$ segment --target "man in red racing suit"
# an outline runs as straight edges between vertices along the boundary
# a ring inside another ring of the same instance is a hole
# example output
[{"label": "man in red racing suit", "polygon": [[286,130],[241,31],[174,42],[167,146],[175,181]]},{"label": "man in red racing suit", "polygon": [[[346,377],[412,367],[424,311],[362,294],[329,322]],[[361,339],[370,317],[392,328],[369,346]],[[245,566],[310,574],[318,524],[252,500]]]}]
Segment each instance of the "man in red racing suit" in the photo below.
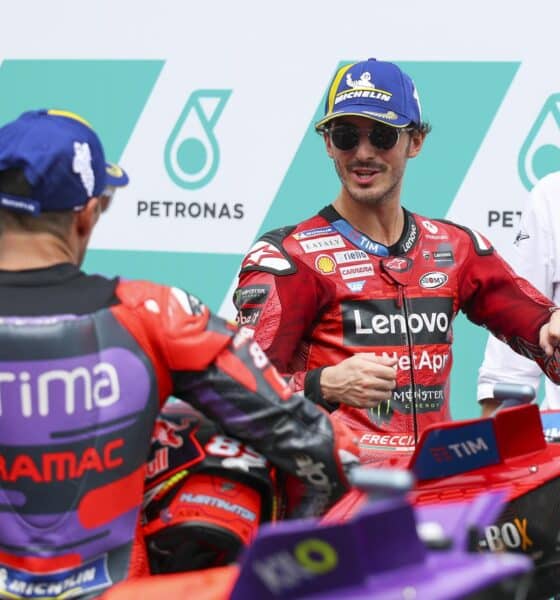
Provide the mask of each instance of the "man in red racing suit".
[{"label": "man in red racing suit", "polygon": [[[422,430],[431,423],[449,419],[449,385],[453,317],[462,309],[473,323],[484,325],[517,351],[536,360],[548,376],[559,382],[558,350],[551,354],[556,335],[546,323],[557,320],[553,304],[523,279],[518,278],[482,236],[463,227],[409,213],[400,204],[400,189],[407,159],[418,155],[429,126],[422,123],[414,83],[396,65],[372,59],[340,68],[327,94],[326,117],[317,124],[342,182],[342,189],[335,202],[296,226],[278,229],[262,236],[245,256],[234,296],[239,322],[255,329],[255,337],[275,365],[289,379],[291,387],[334,411],[334,416],[358,431],[362,461],[406,464]],[[538,345],[542,326],[544,335],[548,354]]]},{"label": "man in red racing suit", "polygon": [[426,219],[406,211],[406,226],[402,237],[387,257],[369,254],[336,230],[332,223],[340,223],[341,218],[330,205],[314,217],[293,228],[280,229],[264,235],[244,259],[235,296],[241,322],[254,327],[257,340],[280,371],[288,375],[293,389],[304,390],[307,396],[326,406],[319,384],[321,370],[356,353],[369,352],[396,358],[396,386],[390,398],[371,408],[361,409],[341,403],[333,414],[360,433],[360,447],[365,461],[382,450],[407,459],[420,432],[429,424],[449,419],[449,378],[451,366],[452,320],[460,309],[475,323],[484,325],[522,353],[537,360],[549,376],[558,380],[557,356],[548,359],[538,345],[538,329],[549,320],[551,303],[514,274],[483,237],[447,222]]},{"label": "man in red racing suit", "polygon": [[138,533],[146,463],[152,432],[160,406],[171,395],[185,400],[219,424],[226,434],[242,439],[311,488],[328,506],[344,493],[348,486],[344,470],[347,453],[338,454],[339,442],[351,447],[347,432],[306,399],[293,394],[251,336],[214,315],[195,297],[181,290],[147,282],[112,280],[82,273],[78,267],[101,209],[98,196],[104,188],[105,159],[98,137],[79,116],[57,111],[32,111],[0,129],[0,411],[0,596],[14,598],[95,597],[113,584],[146,571],[145,552]]}]

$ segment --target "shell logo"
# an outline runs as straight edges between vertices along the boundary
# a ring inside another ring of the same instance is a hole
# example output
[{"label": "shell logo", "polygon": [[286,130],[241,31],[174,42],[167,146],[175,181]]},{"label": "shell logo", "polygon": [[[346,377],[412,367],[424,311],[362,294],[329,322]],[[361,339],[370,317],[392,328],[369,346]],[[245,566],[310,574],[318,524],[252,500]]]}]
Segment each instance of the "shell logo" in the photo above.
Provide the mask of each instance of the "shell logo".
[{"label": "shell logo", "polygon": [[322,255],[316,256],[315,263],[315,268],[322,273],[328,275],[334,273],[336,269],[336,264],[334,260],[328,255]]}]

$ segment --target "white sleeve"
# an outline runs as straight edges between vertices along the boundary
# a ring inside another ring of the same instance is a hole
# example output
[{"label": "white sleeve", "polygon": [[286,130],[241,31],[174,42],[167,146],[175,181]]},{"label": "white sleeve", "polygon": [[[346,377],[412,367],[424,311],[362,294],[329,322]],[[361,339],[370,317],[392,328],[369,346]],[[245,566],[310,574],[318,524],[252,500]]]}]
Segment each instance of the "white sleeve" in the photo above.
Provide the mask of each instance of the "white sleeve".
[{"label": "white sleeve", "polygon": [[484,357],[482,364],[479,370],[477,394],[478,401],[493,397],[493,388],[495,383],[506,383],[529,384],[537,391],[542,371],[535,362],[516,353],[504,343],[489,334]]},{"label": "white sleeve", "polygon": [[556,266],[555,239],[557,235],[556,228],[560,225],[557,221],[559,215],[556,205],[560,205],[560,174],[555,174],[554,178],[550,176],[540,181],[533,189],[523,209],[519,230],[515,242],[515,249],[512,256],[511,262],[514,269],[519,275],[527,279],[548,298],[552,298]]},{"label": "white sleeve", "polygon": [[[528,280],[549,298],[553,297],[556,264],[555,247],[555,227],[560,226],[553,201],[560,205],[560,173],[542,179],[533,189],[523,209],[520,228],[515,241],[516,249],[511,260],[512,266],[517,273]],[[504,343],[490,334],[487,344],[483,362],[479,370],[477,397],[479,401],[493,396],[493,385],[498,382],[529,384],[538,389],[542,372],[536,363],[517,354]]]}]

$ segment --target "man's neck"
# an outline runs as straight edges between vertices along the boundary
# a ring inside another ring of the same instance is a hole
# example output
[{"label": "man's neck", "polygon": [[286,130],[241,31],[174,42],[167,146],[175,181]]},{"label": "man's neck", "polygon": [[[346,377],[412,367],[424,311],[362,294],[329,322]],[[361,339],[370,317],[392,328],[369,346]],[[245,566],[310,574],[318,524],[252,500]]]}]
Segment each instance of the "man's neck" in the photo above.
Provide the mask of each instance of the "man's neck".
[{"label": "man's neck", "polygon": [[37,233],[33,234],[10,231],[5,231],[0,236],[0,269],[13,271],[43,268],[62,263],[77,263],[69,246],[59,238],[48,233]]},{"label": "man's neck", "polygon": [[373,206],[362,203],[346,198],[342,194],[332,203],[338,213],[354,227],[372,239],[387,246],[391,246],[399,240],[402,234],[404,225],[404,212],[399,203],[383,203]]}]

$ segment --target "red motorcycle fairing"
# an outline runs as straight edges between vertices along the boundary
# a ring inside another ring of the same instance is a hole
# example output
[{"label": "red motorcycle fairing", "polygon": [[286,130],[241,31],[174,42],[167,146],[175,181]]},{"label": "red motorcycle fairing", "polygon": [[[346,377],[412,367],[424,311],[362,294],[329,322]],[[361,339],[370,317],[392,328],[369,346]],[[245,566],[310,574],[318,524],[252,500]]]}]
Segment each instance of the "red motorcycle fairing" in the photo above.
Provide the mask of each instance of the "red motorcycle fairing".
[{"label": "red motorcycle fairing", "polygon": [[[546,442],[538,406],[533,404],[501,410],[492,418],[453,422],[427,427],[420,439],[409,466],[417,478],[416,486],[410,493],[410,499],[416,506],[459,502],[472,499],[483,492],[502,489],[507,495],[507,505],[496,522],[480,533],[478,546],[481,551],[516,551],[529,555],[534,561],[536,570],[529,598],[547,598],[560,591],[560,446]],[[346,521],[366,504],[367,498],[363,492],[352,490],[325,515],[324,522]]]},{"label": "red motorcycle fairing", "polygon": [[198,600],[228,600],[239,573],[238,566],[225,566],[188,573],[144,577],[123,582],[113,587],[101,596],[99,600],[156,600],[182,598],[192,598]]}]

